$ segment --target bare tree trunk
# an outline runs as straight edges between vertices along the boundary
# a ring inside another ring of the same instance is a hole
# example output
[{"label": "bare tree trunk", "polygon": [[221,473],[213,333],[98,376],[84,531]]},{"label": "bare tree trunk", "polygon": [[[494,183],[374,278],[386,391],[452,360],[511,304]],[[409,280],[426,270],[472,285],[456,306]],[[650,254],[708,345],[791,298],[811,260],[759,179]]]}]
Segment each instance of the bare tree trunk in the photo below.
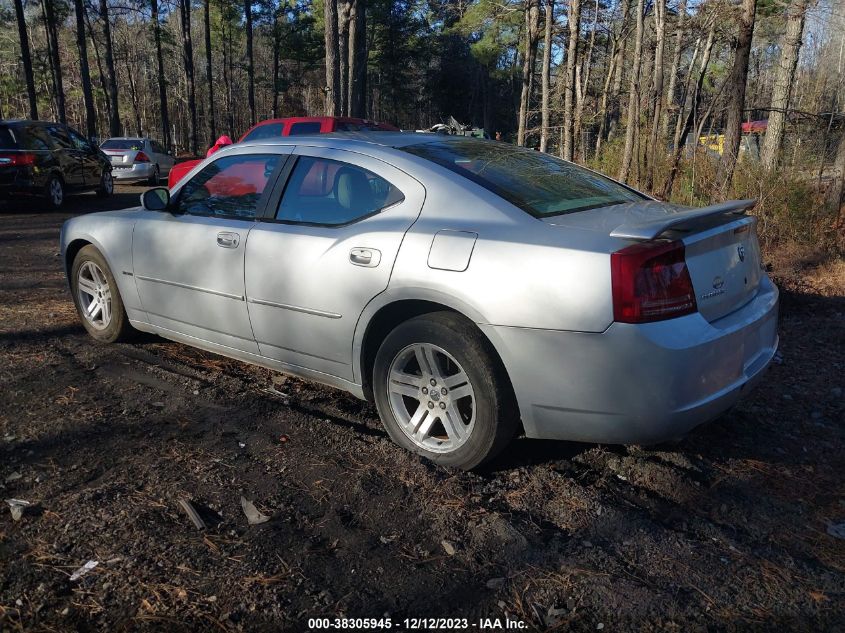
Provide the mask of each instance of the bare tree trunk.
[{"label": "bare tree trunk", "polygon": [[608,99],[611,81],[616,73],[616,65],[617,61],[616,48],[618,45],[618,41],[614,39],[612,46],[610,57],[610,63],[605,76],[605,80],[598,112],[599,126],[595,147],[595,154],[597,157],[600,155],[602,144],[607,126],[608,114]]},{"label": "bare tree trunk", "polygon": [[63,123],[66,123],[66,111],[61,60],[58,41],[57,22],[54,11],[53,0],[41,0],[47,38],[51,72],[53,83],[54,95],[58,120]]},{"label": "bare tree trunk", "polygon": [[541,110],[542,124],[540,146],[540,151],[546,152],[548,147],[548,143],[550,120],[549,103],[552,35],[552,30],[554,19],[554,0],[545,0],[545,16],[544,45],[541,78],[542,87],[541,102]]},{"label": "bare tree trunk", "polygon": [[283,14],[281,7],[276,7],[275,11],[272,35],[273,39],[273,47],[272,52],[273,56],[272,67],[272,118],[279,118],[279,83],[281,48],[281,42],[282,38],[281,29],[281,22]]},{"label": "bare tree trunk", "polygon": [[617,55],[613,80],[609,101],[609,109],[606,133],[606,141],[615,136],[621,116],[621,108],[620,97],[624,72],[624,61],[627,44],[627,35],[626,30],[629,20],[632,0],[622,0],[622,12],[621,25],[617,43]]},{"label": "bare tree trunk", "polygon": [[538,38],[537,33],[539,25],[539,5],[538,0],[525,0],[525,44],[522,74],[522,84],[517,139],[517,145],[524,146],[525,142],[531,89],[534,69],[533,65],[536,58],[536,51]]},{"label": "bare tree trunk", "polygon": [[742,0],[741,11],[739,18],[739,32],[736,44],[734,60],[726,86],[728,98],[724,145],[718,175],[721,190],[723,195],[730,186],[736,165],[741,137],[741,128],[743,117],[749,61],[755,23],[757,0]]},{"label": "bare tree trunk", "polygon": [[338,45],[338,7],[337,0],[325,0],[324,8],[326,67],[326,101],[325,114],[329,116],[339,115],[341,111],[340,104],[340,75],[338,63],[339,54]]},{"label": "bare tree trunk", "polygon": [[113,46],[108,5],[108,0],[100,0],[99,6],[100,20],[102,24],[104,38],[106,70],[107,72],[106,81],[108,96],[110,105],[109,136],[120,136],[121,126],[119,112],[118,93],[114,60]]},{"label": "bare tree trunk", "polygon": [[86,133],[89,138],[97,136],[96,113],[93,97],[87,51],[87,40],[85,30],[85,8],[82,0],[74,0],[74,6],[76,22],[76,31],[77,45],[80,63],[80,71],[86,117]]},{"label": "bare tree trunk", "polygon": [[106,76],[106,72],[104,71],[97,41],[95,37],[93,28],[90,17],[86,11],[84,16],[86,24],[87,35],[89,39],[94,53],[100,86],[103,96],[104,107],[107,117],[107,121],[111,121],[111,106],[108,94],[108,86]]},{"label": "bare tree trunk", "polygon": [[30,49],[24,10],[22,0],[14,0],[15,9],[21,52],[21,57],[23,65],[29,105],[29,115],[32,120],[38,120],[37,98],[35,87]]},{"label": "bare tree trunk", "polygon": [[845,133],[840,138],[837,149],[837,153],[833,164],[834,178],[832,186],[830,190],[830,203],[834,211],[838,211],[838,226],[840,232],[845,233]]},{"label": "bare tree trunk", "polygon": [[683,128],[686,120],[685,115],[686,106],[689,101],[690,90],[693,80],[695,66],[701,47],[701,39],[699,36],[696,40],[687,75],[683,89],[674,131],[673,144],[673,148],[678,146]]},{"label": "bare tree trunk", "polygon": [[352,0],[349,24],[349,70],[348,95],[350,116],[364,118],[366,114],[367,47],[366,26],[366,0]]},{"label": "bare tree trunk", "polygon": [[574,123],[573,111],[576,73],[578,38],[580,29],[581,0],[569,0],[568,13],[568,38],[565,83],[563,121],[564,137],[561,157],[565,160],[572,161],[574,152],[573,144]]},{"label": "bare tree trunk", "polygon": [[223,69],[226,100],[226,117],[227,127],[226,131],[229,136],[234,136],[234,126],[235,128],[232,88],[233,67],[232,36],[231,29],[226,28],[225,20],[221,15],[221,20],[222,32],[224,40],[223,45]]},{"label": "bare tree trunk", "polygon": [[340,114],[344,116],[348,116],[349,110],[349,63],[350,59],[349,38],[349,25],[351,9],[351,0],[341,0],[338,4],[338,60],[340,83]]},{"label": "bare tree trunk", "polygon": [[[686,138],[693,126],[694,118],[708,66],[715,38],[717,18],[717,11],[710,18],[710,22],[707,41],[701,58],[700,69],[690,106],[683,120],[683,124],[676,133],[676,140],[670,170],[663,187],[662,198],[666,200],[670,198],[685,144]],[[692,65],[689,72],[692,76]]]},{"label": "bare tree trunk", "polygon": [[678,20],[675,35],[675,46],[669,76],[669,80],[666,100],[667,106],[663,113],[661,124],[661,132],[659,142],[661,148],[665,146],[668,135],[670,116],[670,112],[676,104],[676,91],[677,79],[685,34],[686,14],[687,0],[680,0],[678,11]]},{"label": "bare tree trunk", "polygon": [[249,127],[253,126],[256,122],[255,83],[254,58],[253,49],[253,30],[252,7],[252,0],[244,0],[244,5],[246,36],[247,69],[248,87]]},{"label": "bare tree trunk", "polygon": [[183,49],[183,59],[187,91],[189,126],[189,142],[190,152],[194,155],[198,154],[197,118],[195,88],[193,52],[191,29],[191,0],[180,0],[181,30]]},{"label": "bare tree trunk", "polygon": [[210,24],[210,0],[204,0],[204,20],[205,70],[208,93],[208,109],[206,125],[207,131],[207,142],[209,146],[213,145],[216,141],[215,108],[214,83],[213,77],[211,35]]},{"label": "bare tree trunk", "polygon": [[[134,117],[136,135],[140,137],[143,136],[143,132],[140,113],[138,96],[132,67],[128,54],[123,59],[130,90],[130,96],[132,104]],[[127,52],[129,48],[129,42],[124,42]]]},{"label": "bare tree trunk", "polygon": [[664,79],[663,72],[663,63],[665,32],[665,22],[666,0],[655,0],[655,47],[651,99],[651,108],[652,126],[647,153],[647,167],[645,187],[649,191],[653,188],[656,156],[662,112],[663,88]]},{"label": "bare tree trunk", "polygon": [[772,90],[771,109],[761,154],[761,163],[765,169],[772,170],[776,167],[784,133],[786,111],[789,107],[793,83],[801,45],[806,13],[810,0],[792,0],[788,8],[787,23],[781,46],[781,52]]},{"label": "bare tree trunk", "polygon": [[[574,124],[574,134],[573,151],[574,155],[581,155],[586,159],[587,149],[586,144],[581,140],[583,134],[582,125],[583,113],[589,89],[593,51],[595,42],[595,36],[597,29],[599,10],[599,0],[595,1],[593,20],[590,32],[589,42],[586,55],[583,61],[583,71],[576,84],[577,91]],[[582,65],[577,63],[576,68],[580,69]]]},{"label": "bare tree trunk", "polygon": [[151,8],[154,39],[156,50],[158,73],[159,104],[161,111],[161,127],[162,141],[167,149],[171,149],[172,142],[168,110],[167,89],[164,68],[161,40],[161,26],[159,21],[158,4],[158,0],[151,0]]},{"label": "bare tree trunk", "polygon": [[628,178],[630,171],[634,148],[635,132],[638,125],[639,87],[644,25],[644,0],[638,0],[637,9],[634,54],[630,78],[629,100],[626,124],[626,136],[621,167],[618,176],[618,180],[625,182]]}]

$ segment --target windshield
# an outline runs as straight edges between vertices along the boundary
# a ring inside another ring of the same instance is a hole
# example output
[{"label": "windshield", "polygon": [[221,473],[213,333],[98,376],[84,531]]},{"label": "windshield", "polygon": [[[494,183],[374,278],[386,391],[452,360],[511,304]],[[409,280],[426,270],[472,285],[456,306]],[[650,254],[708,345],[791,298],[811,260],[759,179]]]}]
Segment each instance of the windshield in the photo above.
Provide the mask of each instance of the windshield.
[{"label": "windshield", "polygon": [[143,149],[144,142],[140,139],[108,139],[101,146],[102,149],[118,150],[133,150],[138,151]]},{"label": "windshield", "polygon": [[603,176],[541,152],[517,147],[504,143],[466,138],[457,140],[439,141],[408,146],[403,150],[431,161],[465,177],[496,194],[535,217],[543,217],[570,213],[617,204],[642,201],[644,196]]}]

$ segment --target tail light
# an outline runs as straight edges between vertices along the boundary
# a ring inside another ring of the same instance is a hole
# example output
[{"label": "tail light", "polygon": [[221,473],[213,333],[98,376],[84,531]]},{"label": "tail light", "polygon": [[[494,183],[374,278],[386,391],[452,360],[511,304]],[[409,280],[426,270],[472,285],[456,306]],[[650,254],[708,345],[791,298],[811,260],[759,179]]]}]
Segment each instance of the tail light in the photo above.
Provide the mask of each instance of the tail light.
[{"label": "tail light", "polygon": [[134,162],[139,163],[151,162],[148,156],[142,151],[138,151],[134,160]]},{"label": "tail light", "polygon": [[676,241],[635,244],[611,254],[611,271],[614,321],[628,323],[642,323],[668,319],[696,312],[697,308],[693,286],[685,258],[684,243]]},{"label": "tail light", "polygon": [[24,152],[16,152],[12,153],[0,153],[0,167],[9,166],[31,166],[35,164],[36,160],[36,156],[34,153]]}]

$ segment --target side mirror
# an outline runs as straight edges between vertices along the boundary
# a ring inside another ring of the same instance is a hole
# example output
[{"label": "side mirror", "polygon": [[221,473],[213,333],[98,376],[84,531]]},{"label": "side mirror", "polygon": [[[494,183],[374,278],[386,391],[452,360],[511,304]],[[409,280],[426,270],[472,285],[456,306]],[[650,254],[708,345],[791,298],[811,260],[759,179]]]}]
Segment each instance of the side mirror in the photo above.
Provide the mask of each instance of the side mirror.
[{"label": "side mirror", "polygon": [[141,205],[145,210],[154,211],[166,211],[170,201],[170,194],[168,189],[164,187],[157,187],[145,191],[140,197]]}]

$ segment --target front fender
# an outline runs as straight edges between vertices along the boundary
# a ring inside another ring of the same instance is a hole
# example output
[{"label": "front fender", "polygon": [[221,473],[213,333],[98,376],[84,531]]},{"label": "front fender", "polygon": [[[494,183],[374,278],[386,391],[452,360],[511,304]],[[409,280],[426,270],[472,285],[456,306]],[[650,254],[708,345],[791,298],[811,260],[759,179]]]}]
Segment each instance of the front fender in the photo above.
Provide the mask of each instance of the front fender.
[{"label": "front fender", "polygon": [[128,210],[131,212],[110,212],[84,215],[72,218],[64,223],[60,237],[60,250],[66,277],[69,284],[72,261],[68,254],[87,243],[94,246],[104,257],[114,278],[128,315],[133,320],[146,320],[134,279],[132,260],[132,242],[137,210]]}]

